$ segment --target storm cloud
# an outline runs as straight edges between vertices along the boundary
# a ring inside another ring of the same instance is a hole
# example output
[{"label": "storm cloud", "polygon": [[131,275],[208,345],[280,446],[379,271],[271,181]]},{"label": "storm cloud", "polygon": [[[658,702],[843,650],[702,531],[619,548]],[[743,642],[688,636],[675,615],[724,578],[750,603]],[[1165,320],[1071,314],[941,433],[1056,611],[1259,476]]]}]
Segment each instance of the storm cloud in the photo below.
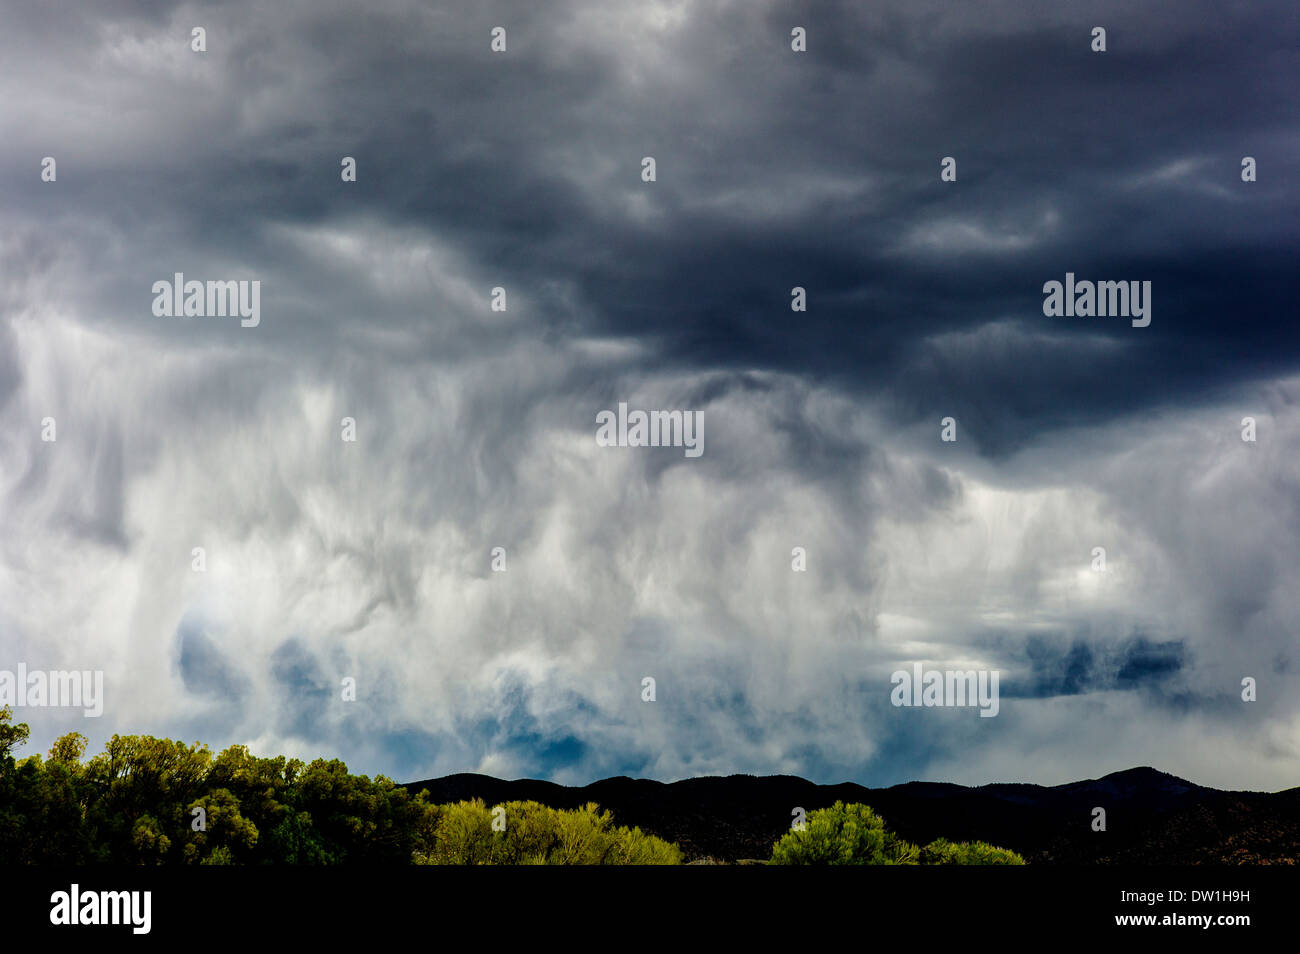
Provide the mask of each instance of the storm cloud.
[{"label": "storm cloud", "polygon": [[[63,732],[140,732],[347,761],[352,770],[409,779],[466,770],[582,783],[605,775],[800,774],[818,781],[1066,781],[1142,764],[1232,789],[1293,786],[1300,763],[1295,627],[1300,615],[1300,335],[1295,322],[1300,222],[1294,4],[1158,4],[645,2],[113,2],[6,7],[0,49],[0,667],[104,669],[105,716],[21,709],[42,748]],[[1003,672],[1000,714],[890,706],[890,672],[913,665]],[[619,405],[701,412],[705,451],[597,446],[596,414]],[[261,281],[261,323],[154,315],[152,284],[185,278]],[[1043,284],[1086,279],[1152,282],[1152,321],[1045,316]],[[1107,52],[1091,50],[1092,27],[1107,28]],[[1258,681],[1258,702],[1241,701],[1242,678]],[[791,50],[792,28],[806,28],[807,52]]]}]

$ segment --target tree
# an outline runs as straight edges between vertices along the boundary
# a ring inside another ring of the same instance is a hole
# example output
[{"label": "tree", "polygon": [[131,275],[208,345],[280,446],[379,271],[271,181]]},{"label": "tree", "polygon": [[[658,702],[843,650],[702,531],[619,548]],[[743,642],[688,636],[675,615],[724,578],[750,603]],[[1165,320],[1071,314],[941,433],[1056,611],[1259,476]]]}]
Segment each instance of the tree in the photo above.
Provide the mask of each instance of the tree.
[{"label": "tree", "polygon": [[[412,859],[417,864],[520,864],[575,865],[681,864],[681,850],[675,845],[636,829],[614,825],[612,814],[591,803],[574,810],[554,809],[534,801],[510,801],[491,810],[480,800],[433,807],[424,820]],[[493,827],[494,813],[506,823],[503,831]]]},{"label": "tree", "polygon": [[46,761],[38,754],[16,761],[11,752],[29,738],[27,725],[13,723],[10,709],[0,710],[0,864],[393,864],[422,863],[479,864],[678,864],[682,854],[675,845],[613,823],[612,816],[593,805],[564,813],[533,802],[507,802],[507,830],[499,832],[482,801],[437,806],[382,777],[353,776],[342,761],[254,757],[242,746],[231,746],[214,758],[206,746],[146,736],[113,736],[101,752],[83,763],[87,739],[75,732],[56,740]]},{"label": "tree", "polygon": [[0,709],[0,771],[4,766],[4,761],[11,758],[12,750],[26,743],[30,733],[29,726],[24,723],[12,724],[13,713],[9,705]]},{"label": "tree", "polygon": [[61,764],[73,768],[80,768],[80,760],[85,751],[88,744],[88,739],[79,733],[73,732],[60,737],[52,746],[49,755],[49,762]]},{"label": "tree", "polygon": [[885,829],[884,821],[866,805],[837,802],[830,808],[809,813],[804,830],[787,832],[774,846],[770,864],[835,865],[915,864],[956,865],[1024,865],[1024,859],[1014,852],[979,841],[971,843],[955,843],[939,838],[920,849]]},{"label": "tree", "polygon": [[899,838],[885,828],[883,820],[868,806],[856,803],[847,804],[837,801],[832,807],[813,811],[808,815],[804,829],[787,832],[774,846],[770,864],[831,865],[876,865],[917,864],[919,851],[916,846]]}]

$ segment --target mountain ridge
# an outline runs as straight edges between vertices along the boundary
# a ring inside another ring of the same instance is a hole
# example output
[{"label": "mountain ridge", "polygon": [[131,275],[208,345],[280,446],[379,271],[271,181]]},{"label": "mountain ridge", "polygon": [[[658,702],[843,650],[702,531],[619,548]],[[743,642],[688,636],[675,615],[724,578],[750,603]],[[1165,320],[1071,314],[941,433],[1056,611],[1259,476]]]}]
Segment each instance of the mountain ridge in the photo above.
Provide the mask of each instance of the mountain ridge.
[{"label": "mountain ridge", "polygon": [[[942,836],[957,841],[980,840],[1017,851],[1031,864],[1300,864],[1300,786],[1275,793],[1219,790],[1146,766],[1137,766],[1094,778],[1048,786],[1019,782],[973,786],[917,780],[874,789],[850,781],[826,785],[789,775],[758,776],[742,774],[697,777],[668,782],[617,775],[577,787],[536,779],[505,780],[469,772],[404,784],[410,792],[426,789],[434,802],[480,798],[491,804],[515,800],[534,800],[562,809],[593,802],[613,812],[616,821],[679,843],[689,860],[767,858],[775,841],[789,829],[795,808],[811,811],[839,801],[869,803],[899,835],[921,844]],[[1106,830],[1094,830],[1097,807],[1105,811]]]}]

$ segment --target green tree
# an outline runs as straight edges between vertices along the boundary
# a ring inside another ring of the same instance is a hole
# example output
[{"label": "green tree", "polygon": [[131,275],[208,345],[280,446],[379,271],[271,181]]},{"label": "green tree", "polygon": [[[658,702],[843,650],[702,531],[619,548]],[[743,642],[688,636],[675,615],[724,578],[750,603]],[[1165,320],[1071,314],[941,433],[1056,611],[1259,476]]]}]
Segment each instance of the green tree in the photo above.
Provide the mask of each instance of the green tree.
[{"label": "green tree", "polygon": [[8,705],[0,709],[0,770],[4,767],[4,760],[12,758],[12,750],[26,743],[30,733],[29,726],[24,723],[13,724],[13,711]]},{"label": "green tree", "polygon": [[916,846],[899,838],[885,828],[883,820],[866,805],[837,801],[832,807],[809,812],[804,830],[793,830],[785,834],[774,846],[770,864],[823,865],[878,865],[917,864],[919,851]]},{"label": "green tree", "polygon": [[[190,819],[189,831],[182,848],[182,856],[187,863],[212,863],[206,859],[215,852],[226,858],[251,860],[250,851],[260,838],[257,826],[241,814],[239,801],[229,790],[222,788],[194,800],[186,809]],[[196,807],[203,810],[204,827],[198,830],[194,828]]]},{"label": "green tree", "polygon": [[956,843],[940,838],[920,848],[898,837],[886,829],[884,821],[865,805],[836,802],[832,807],[811,812],[804,830],[787,832],[774,846],[770,864],[898,864],[1023,865],[1024,859],[1014,852],[981,842]]},{"label": "green tree", "polygon": [[76,769],[80,769],[80,760],[84,753],[88,744],[88,739],[79,733],[73,732],[64,735],[57,739],[51,748],[49,755],[49,762],[61,764]]},{"label": "green tree", "polygon": [[[46,760],[37,754],[17,761],[12,752],[29,739],[28,726],[13,723],[10,709],[0,710],[0,863],[230,864],[677,864],[682,858],[677,846],[614,823],[611,815],[592,804],[573,811],[558,811],[534,802],[507,803],[507,831],[494,830],[492,813],[480,801],[435,806],[424,793],[414,797],[387,778],[352,775],[342,761],[254,757],[242,746],[231,746],[214,757],[206,746],[146,736],[113,736],[100,753],[83,762],[87,741],[75,732],[56,740]],[[203,809],[204,824],[195,828],[197,808]]]},{"label": "green tree", "polygon": [[[552,865],[681,864],[682,856],[679,847],[633,828],[614,826],[612,814],[591,803],[574,810],[559,810],[531,801],[508,802],[489,810],[481,800],[434,807],[423,820],[412,859],[416,864],[541,864]],[[505,830],[494,829],[494,819],[502,819]]]}]

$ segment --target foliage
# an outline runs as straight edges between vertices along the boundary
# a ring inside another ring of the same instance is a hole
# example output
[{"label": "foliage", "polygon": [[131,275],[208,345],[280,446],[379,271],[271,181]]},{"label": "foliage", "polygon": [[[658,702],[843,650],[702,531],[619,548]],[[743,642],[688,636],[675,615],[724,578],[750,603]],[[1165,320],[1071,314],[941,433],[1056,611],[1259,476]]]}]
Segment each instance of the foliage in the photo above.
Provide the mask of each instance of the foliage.
[{"label": "foliage", "polygon": [[770,863],[792,865],[881,865],[917,863],[918,849],[885,829],[883,820],[867,806],[855,803],[847,805],[837,801],[831,808],[816,810],[808,814],[804,828],[786,833],[775,845]]},{"label": "foliage", "polygon": [[[567,865],[681,864],[682,856],[678,846],[641,832],[639,828],[615,827],[610,812],[601,812],[593,802],[574,810],[554,809],[533,801],[508,802],[491,810],[480,800],[435,807],[414,858],[418,864],[522,864]],[[504,830],[494,830],[493,823],[497,818]]]},{"label": "foliage", "polygon": [[960,865],[1025,865],[1022,856],[1010,850],[996,847],[983,841],[978,841],[967,843],[954,843],[940,837],[922,848],[920,858],[921,864]]},{"label": "foliage", "polygon": [[0,708],[0,864],[338,864],[646,864],[681,863],[679,848],[637,830],[614,826],[611,816],[592,805],[567,813],[532,802],[507,803],[505,832],[492,830],[492,813],[480,802],[437,806],[384,778],[351,775],[342,761],[254,757],[244,746],[232,746],[214,756],[206,746],[144,736],[112,736],[102,752],[83,762],[88,740],[74,732],[55,741],[46,760],[37,754],[17,761],[11,753],[28,740],[28,726],[13,721],[11,709]]},{"label": "foliage", "polygon": [[769,864],[790,865],[882,865],[949,864],[972,865],[995,864],[1024,865],[1023,858],[1016,853],[981,842],[957,843],[938,838],[921,849],[886,830],[883,820],[864,804],[836,802],[832,807],[809,812],[804,830],[791,830],[775,843]]},{"label": "foliage", "polygon": [[[12,753],[29,739],[28,726],[15,722],[9,708],[0,708],[0,864],[125,864],[154,865],[369,864],[627,865],[683,863],[679,847],[635,828],[616,826],[612,815],[591,803],[574,810],[557,810],[529,800],[489,808],[480,800],[441,805],[429,803],[426,791],[414,796],[387,778],[351,775],[342,761],[255,757],[238,744],[214,755],[206,746],[144,736],[112,736],[102,752],[85,761],[87,739],[73,732],[55,741],[46,759],[37,754],[17,760]],[[981,842],[958,845],[940,838],[921,849],[891,833],[868,806],[840,803],[809,814],[805,831],[788,833],[775,844],[770,864],[1024,864],[1019,855]]]}]

